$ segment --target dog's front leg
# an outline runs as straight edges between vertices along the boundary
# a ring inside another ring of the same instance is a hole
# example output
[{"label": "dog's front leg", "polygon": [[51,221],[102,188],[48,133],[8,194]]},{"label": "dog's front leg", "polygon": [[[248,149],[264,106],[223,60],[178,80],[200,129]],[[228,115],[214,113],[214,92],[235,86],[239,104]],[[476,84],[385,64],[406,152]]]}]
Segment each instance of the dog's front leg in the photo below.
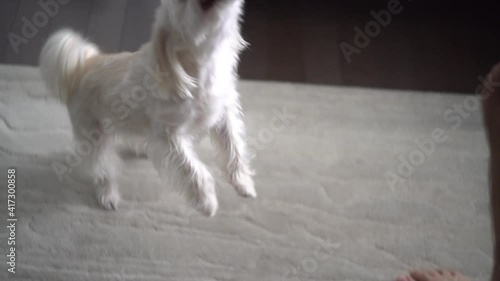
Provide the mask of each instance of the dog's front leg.
[{"label": "dog's front leg", "polygon": [[152,160],[160,175],[174,181],[173,184],[181,188],[181,192],[185,195],[189,201],[193,203],[196,208],[208,216],[214,216],[218,208],[218,201],[216,196],[214,179],[204,164],[200,161],[193,148],[193,144],[190,138],[186,137],[170,137],[166,139],[162,137],[155,137],[148,146],[148,158]]},{"label": "dog's front leg", "polygon": [[247,146],[245,139],[245,126],[242,120],[242,114],[237,110],[228,109],[225,113],[223,117],[211,131],[211,136],[213,142],[219,150],[219,158],[221,169],[226,173],[229,180],[239,195],[245,197],[256,198],[257,194],[254,186],[254,182],[252,178],[253,172],[250,166],[250,160],[248,155]]}]

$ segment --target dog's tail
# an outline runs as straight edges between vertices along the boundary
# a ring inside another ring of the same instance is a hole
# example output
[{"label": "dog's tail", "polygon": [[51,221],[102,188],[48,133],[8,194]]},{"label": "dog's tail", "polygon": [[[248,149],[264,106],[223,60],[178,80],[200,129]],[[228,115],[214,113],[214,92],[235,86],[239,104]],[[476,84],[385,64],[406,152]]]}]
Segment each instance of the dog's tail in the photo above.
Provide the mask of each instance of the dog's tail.
[{"label": "dog's tail", "polygon": [[101,53],[96,46],[87,42],[78,34],[68,29],[64,29],[57,32],[50,37],[42,49],[40,57],[40,67],[41,73],[47,85],[48,89],[52,95],[56,95],[62,102],[66,102],[71,94],[72,88],[76,82],[77,76],[74,74],[83,67],[86,60]]}]

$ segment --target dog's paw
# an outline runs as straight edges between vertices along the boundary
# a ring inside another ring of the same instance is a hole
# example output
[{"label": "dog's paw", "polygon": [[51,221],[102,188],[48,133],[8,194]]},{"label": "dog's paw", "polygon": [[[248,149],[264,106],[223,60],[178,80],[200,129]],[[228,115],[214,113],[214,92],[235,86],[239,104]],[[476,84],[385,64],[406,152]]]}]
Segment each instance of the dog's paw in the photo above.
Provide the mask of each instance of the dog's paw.
[{"label": "dog's paw", "polygon": [[97,199],[101,206],[106,210],[117,210],[119,202],[120,202],[120,195],[117,189],[118,188],[104,187],[99,187],[97,190]]},{"label": "dog's paw", "polygon": [[257,193],[254,186],[254,182],[251,176],[249,175],[244,174],[234,178],[234,179],[231,183],[239,195],[243,197],[250,198],[257,198]]},{"label": "dog's paw", "polygon": [[208,217],[213,217],[216,213],[218,209],[218,200],[215,194],[209,194],[205,196],[201,196],[198,201],[196,206],[198,210]]}]

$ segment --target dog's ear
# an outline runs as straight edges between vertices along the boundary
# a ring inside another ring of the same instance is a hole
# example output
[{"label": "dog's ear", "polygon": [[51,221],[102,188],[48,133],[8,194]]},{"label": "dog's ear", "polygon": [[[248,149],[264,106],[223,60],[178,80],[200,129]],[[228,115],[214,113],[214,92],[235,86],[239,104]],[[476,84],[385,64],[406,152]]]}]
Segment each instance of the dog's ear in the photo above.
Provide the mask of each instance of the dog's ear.
[{"label": "dog's ear", "polygon": [[166,95],[175,96],[185,99],[192,98],[191,90],[196,87],[196,82],[189,74],[188,75],[179,61],[176,47],[174,43],[176,39],[171,37],[169,33],[163,28],[159,28],[155,31],[153,43],[155,55],[160,71],[168,75],[167,81],[162,81],[161,86]]}]

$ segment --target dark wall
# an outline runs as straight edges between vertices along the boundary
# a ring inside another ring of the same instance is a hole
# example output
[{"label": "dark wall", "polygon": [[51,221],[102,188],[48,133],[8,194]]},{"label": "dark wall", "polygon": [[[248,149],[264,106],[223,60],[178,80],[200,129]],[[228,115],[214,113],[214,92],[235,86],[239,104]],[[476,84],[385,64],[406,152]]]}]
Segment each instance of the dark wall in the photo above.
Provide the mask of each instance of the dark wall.
[{"label": "dark wall", "polygon": [[[483,1],[441,1],[401,0],[402,12],[392,15],[389,23],[374,36],[369,38],[369,43],[361,47],[355,44],[356,28],[363,30],[374,18],[371,12],[386,9],[390,1],[334,0],[247,0],[243,35],[252,46],[243,54],[240,70],[241,76],[246,79],[273,80],[310,83],[427,90],[472,92],[477,84],[477,76],[486,72],[495,62],[500,60],[500,18],[493,2]],[[7,37],[10,32],[20,34],[24,17],[31,18],[40,8],[35,0],[0,0],[0,63],[36,65],[40,49],[49,34],[62,27],[70,27],[82,33],[107,52],[133,51],[149,39],[154,10],[160,0],[73,0],[59,11],[28,43],[20,45],[18,51],[13,49]],[[345,56],[345,46],[355,47],[356,52]]]}]

